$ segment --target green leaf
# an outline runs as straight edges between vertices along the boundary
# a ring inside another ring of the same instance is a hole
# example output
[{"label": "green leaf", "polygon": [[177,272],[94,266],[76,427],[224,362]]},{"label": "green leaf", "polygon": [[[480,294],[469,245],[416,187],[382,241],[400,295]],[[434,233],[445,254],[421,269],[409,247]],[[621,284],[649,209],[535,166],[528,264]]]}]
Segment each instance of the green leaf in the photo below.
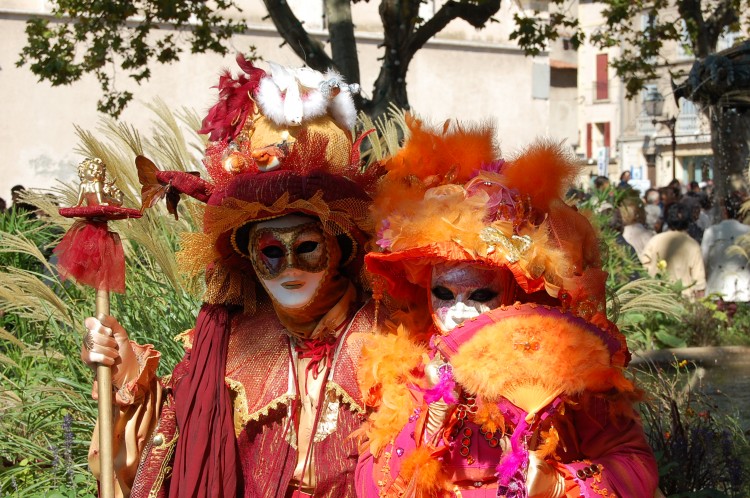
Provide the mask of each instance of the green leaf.
[{"label": "green leaf", "polygon": [[657,339],[669,347],[674,348],[682,348],[687,346],[685,340],[675,336],[663,330],[659,330],[654,334]]}]

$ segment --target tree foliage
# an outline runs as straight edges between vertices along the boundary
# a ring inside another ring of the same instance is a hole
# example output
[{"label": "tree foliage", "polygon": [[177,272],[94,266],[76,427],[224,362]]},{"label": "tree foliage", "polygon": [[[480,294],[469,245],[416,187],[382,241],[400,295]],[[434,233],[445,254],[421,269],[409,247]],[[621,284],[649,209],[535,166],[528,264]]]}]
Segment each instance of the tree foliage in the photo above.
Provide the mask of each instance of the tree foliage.
[{"label": "tree foliage", "polygon": [[136,82],[149,80],[152,63],[168,63],[177,61],[187,45],[192,53],[214,52],[224,54],[227,50],[224,42],[244,29],[244,25],[223,16],[226,9],[237,8],[234,0],[215,0],[211,2],[188,0],[56,0],[51,2],[53,16],[49,18],[33,18],[26,23],[27,44],[21,52],[18,66],[27,64],[35,75],[55,86],[72,84],[88,73],[95,75],[104,93],[98,103],[99,110],[117,117],[133,96],[130,91],[118,91],[115,85],[117,72],[123,71]]},{"label": "tree foliage", "polygon": [[[628,97],[633,98],[647,82],[657,80],[659,67],[667,66],[674,60],[664,49],[672,43],[682,47],[685,53],[692,54],[697,59],[703,59],[716,51],[718,42],[723,32],[740,30],[741,13],[747,8],[747,2],[740,0],[679,0],[675,2],[668,0],[605,0],[602,14],[605,20],[604,26],[592,35],[592,42],[603,48],[621,46],[621,55],[611,63],[617,75],[624,81]],[[668,67],[674,80],[684,75]]]},{"label": "tree foliage", "polygon": [[[119,70],[124,70],[136,83],[148,80],[153,64],[174,62],[180,58],[187,40],[192,53],[215,52],[225,54],[228,38],[247,29],[244,22],[227,19],[228,9],[240,10],[235,0],[220,0],[209,3],[201,0],[139,0],[124,2],[117,0],[52,0],[53,18],[38,18],[27,21],[27,41],[17,65],[28,65],[34,74],[54,85],[72,84],[86,74],[94,74],[101,84],[103,96],[98,105],[99,110],[117,116],[133,97],[131,92],[117,90],[114,83]],[[479,29],[494,21],[501,5],[500,0],[446,0],[428,20],[420,16],[420,7],[425,0],[380,0],[379,12],[383,27],[382,53],[379,72],[369,99],[360,99],[358,106],[372,116],[383,116],[391,103],[403,108],[409,107],[405,75],[416,52],[454,20],[460,19]],[[324,5],[329,37],[325,43],[307,31],[286,0],[263,0],[269,15],[281,37],[306,65],[318,70],[335,68],[351,83],[360,83],[360,64],[351,12],[352,4],[362,0],[325,0]],[[546,40],[558,38],[560,28],[570,29],[578,22],[568,17],[562,10],[546,16],[515,14],[512,37],[531,55],[546,49]],[[571,0],[553,0],[551,4],[560,6]],[[572,39],[575,47],[583,40],[575,34]]]}]

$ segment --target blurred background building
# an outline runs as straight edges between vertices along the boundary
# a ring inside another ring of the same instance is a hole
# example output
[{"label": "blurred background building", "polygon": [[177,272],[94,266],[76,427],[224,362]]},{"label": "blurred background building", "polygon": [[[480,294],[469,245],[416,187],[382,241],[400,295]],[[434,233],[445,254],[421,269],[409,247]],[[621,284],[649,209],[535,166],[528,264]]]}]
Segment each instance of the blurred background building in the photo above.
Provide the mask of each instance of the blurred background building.
[{"label": "blurred background building", "polygon": [[[564,34],[539,55],[528,58],[511,39],[513,14],[546,15],[549,4],[542,0],[503,1],[498,23],[490,23],[481,31],[460,20],[453,22],[417,52],[407,75],[410,104],[416,113],[437,123],[449,118],[495,121],[503,153],[511,155],[537,136],[564,142],[586,167],[580,182],[586,188],[595,175],[609,176],[615,185],[622,171],[631,171],[633,187],[664,186],[674,177],[682,181],[706,181],[712,159],[708,125],[693,104],[685,100],[673,102],[667,66],[663,67],[663,78],[651,84],[635,100],[626,100],[622,83],[615,76],[610,64],[619,47],[604,51],[586,43],[577,50]],[[69,87],[52,87],[48,82],[38,82],[28,68],[15,66],[26,40],[25,22],[33,16],[49,16],[50,6],[43,0],[4,0],[0,5],[0,93],[0,113],[6,118],[0,132],[3,151],[0,167],[0,197],[9,198],[10,188],[17,183],[33,188],[49,188],[57,180],[71,180],[80,157],[76,151],[76,129],[96,130],[103,116],[95,110],[101,89],[92,75]],[[290,65],[303,64],[281,39],[260,0],[241,0],[242,16],[248,27],[244,34],[233,37],[229,56],[185,53],[180,62],[167,66],[153,65],[151,78],[139,86],[123,76],[115,84],[134,93],[135,99],[119,118],[147,134],[153,114],[149,109],[158,98],[173,109],[188,108],[202,115],[216,98],[215,84],[221,68],[235,68],[234,56],[253,45],[263,59]],[[359,53],[362,89],[367,96],[377,75],[382,31],[377,2],[359,2],[352,5]],[[324,42],[328,36],[323,0],[289,0],[289,4],[308,30]],[[601,4],[583,0],[571,6],[588,35],[602,26]],[[694,59],[680,44],[675,44],[670,64],[687,68]],[[444,1],[432,0],[424,4],[419,15],[428,20]],[[726,47],[734,41],[729,34],[720,42]]]}]

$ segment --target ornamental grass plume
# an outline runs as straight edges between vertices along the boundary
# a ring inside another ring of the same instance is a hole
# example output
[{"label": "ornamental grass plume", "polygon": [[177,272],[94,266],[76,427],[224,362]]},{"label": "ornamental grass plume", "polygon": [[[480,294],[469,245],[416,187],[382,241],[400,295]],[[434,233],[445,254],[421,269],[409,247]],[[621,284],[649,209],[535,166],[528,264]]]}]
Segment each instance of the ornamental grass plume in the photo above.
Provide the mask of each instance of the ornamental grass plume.
[{"label": "ornamental grass plume", "polygon": [[[58,215],[57,207],[75,204],[77,187],[61,184],[48,193],[30,192],[26,200],[37,207],[38,218],[16,216],[12,213],[0,214],[0,386],[0,496],[45,496],[64,491],[79,496],[94,496],[97,486],[87,466],[87,451],[96,416],[96,404],[91,397],[92,373],[80,360],[81,339],[83,319],[95,310],[93,292],[74,283],[61,281],[50,251],[72,222]],[[186,202],[179,223],[164,215],[147,214],[141,222],[119,222],[115,228],[124,240],[128,271],[127,296],[113,296],[112,309],[122,324],[143,342],[157,342],[161,345],[164,368],[171,368],[182,356],[182,346],[170,340],[174,333],[192,327],[199,301],[191,292],[198,282],[187,282],[179,276],[175,260],[178,232],[194,229],[194,212]],[[120,122],[103,120],[99,130],[102,140],[79,128],[80,145],[78,151],[82,156],[103,158],[123,195],[127,206],[139,206],[140,187],[133,163],[135,155],[146,152],[157,161],[174,169],[194,170],[202,167],[196,152],[202,148],[201,138],[183,131],[182,127],[196,129],[198,120],[188,112],[173,116],[161,102],[151,106],[155,114],[153,137],[146,141],[135,128]]]},{"label": "ornamental grass plume", "polygon": [[[58,215],[58,207],[76,204],[77,186],[60,184],[47,193],[30,192],[24,200],[38,207],[38,220],[8,212],[0,215],[0,402],[0,496],[50,496],[57,493],[73,496],[95,496],[97,484],[88,469],[87,453],[96,415],[96,404],[91,397],[92,372],[79,360],[84,319],[95,309],[93,292],[75,283],[61,281],[50,251],[73,222]],[[112,310],[122,325],[141,343],[159,343],[162,355],[161,374],[169,373],[185,352],[180,343],[171,340],[176,333],[193,327],[203,288],[203,278],[187,279],[179,273],[176,258],[180,233],[197,231],[202,212],[189,198],[180,203],[179,222],[167,215],[163,203],[153,207],[139,221],[122,221],[113,226],[123,240],[127,269],[127,295],[112,295]],[[185,109],[175,114],[161,100],[149,105],[154,117],[146,139],[142,131],[124,122],[103,118],[96,133],[76,127],[80,142],[76,151],[80,156],[102,158],[129,208],[140,206],[141,188],[133,159],[143,153],[162,169],[206,172],[201,160],[206,140],[193,131],[201,126],[196,113]],[[404,129],[402,112],[392,108],[388,118],[363,124],[363,129],[378,128],[366,141],[368,162],[373,162],[397,150]]]}]

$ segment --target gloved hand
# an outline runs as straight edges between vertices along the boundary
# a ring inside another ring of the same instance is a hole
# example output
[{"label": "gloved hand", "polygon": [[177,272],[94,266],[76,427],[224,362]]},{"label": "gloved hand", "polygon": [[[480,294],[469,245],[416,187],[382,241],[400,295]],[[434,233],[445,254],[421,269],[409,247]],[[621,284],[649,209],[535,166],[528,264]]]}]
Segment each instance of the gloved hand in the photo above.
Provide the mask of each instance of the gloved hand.
[{"label": "gloved hand", "polygon": [[86,318],[84,322],[87,330],[83,343],[81,353],[81,360],[94,369],[98,363],[112,367],[112,380],[114,387],[118,389],[128,382],[138,377],[140,369],[136,356],[127,333],[115,318],[110,316],[106,316],[100,321],[93,317]]},{"label": "gloved hand", "polygon": [[[428,412],[426,422],[426,435],[428,439],[435,435],[442,427],[445,421],[447,415],[453,405],[449,405],[443,398],[428,404]],[[441,368],[451,367],[438,353],[432,361],[425,366],[425,375],[428,382],[428,387],[433,388],[440,382],[441,372]],[[454,398],[458,400],[458,394],[454,389],[452,392]]]},{"label": "gloved hand", "polygon": [[425,426],[427,434],[427,439],[429,439],[437,433],[442,427],[445,421],[446,416],[451,406],[441,399],[428,405],[428,413]]},{"label": "gloved hand", "polygon": [[565,478],[560,472],[543,459],[539,457],[537,452],[529,451],[529,462],[526,485],[529,498],[561,498],[565,497]]}]

